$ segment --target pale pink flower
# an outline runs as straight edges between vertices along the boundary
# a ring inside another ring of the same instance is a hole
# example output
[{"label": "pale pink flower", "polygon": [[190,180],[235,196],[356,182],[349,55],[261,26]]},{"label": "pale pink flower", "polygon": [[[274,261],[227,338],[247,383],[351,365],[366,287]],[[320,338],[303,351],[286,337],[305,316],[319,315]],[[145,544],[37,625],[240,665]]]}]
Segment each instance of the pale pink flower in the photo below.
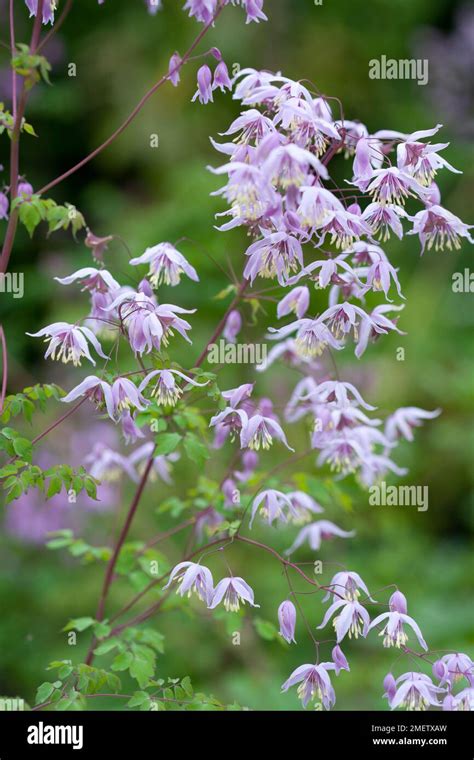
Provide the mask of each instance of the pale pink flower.
[{"label": "pale pink flower", "polygon": [[97,363],[92,358],[88,345],[89,342],[101,358],[108,359],[104,353],[99,342],[92,331],[88,327],[74,325],[64,322],[57,322],[43,328],[36,333],[25,333],[32,337],[42,337],[46,336],[45,340],[50,343],[45,354],[45,358],[51,357],[54,360],[60,360],[64,363],[73,362],[74,366],[80,366],[82,356],[87,359],[93,364]]},{"label": "pale pink flower", "polygon": [[320,520],[304,527],[300,531],[293,544],[286,552],[286,554],[291,554],[298,549],[306,540],[313,551],[319,550],[321,545],[322,540],[326,540],[336,536],[346,538],[353,537],[356,531],[344,531],[332,522],[325,520]]},{"label": "pale pink flower", "polygon": [[254,593],[251,587],[240,577],[233,576],[222,579],[216,586],[213,593],[212,598],[208,606],[211,609],[215,609],[222,601],[226,610],[234,612],[239,611],[241,601],[243,605],[247,602],[254,607],[260,607],[254,601]]}]

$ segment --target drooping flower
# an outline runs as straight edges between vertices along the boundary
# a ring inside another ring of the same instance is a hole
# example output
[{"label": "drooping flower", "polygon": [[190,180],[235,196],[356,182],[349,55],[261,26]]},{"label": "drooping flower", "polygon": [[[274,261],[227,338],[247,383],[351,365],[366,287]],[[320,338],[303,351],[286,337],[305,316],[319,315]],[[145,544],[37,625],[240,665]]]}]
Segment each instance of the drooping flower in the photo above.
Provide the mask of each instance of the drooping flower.
[{"label": "drooping flower", "polygon": [[234,309],[229,314],[226,321],[222,334],[223,338],[231,343],[235,343],[238,335],[242,327],[242,318],[239,311]]},{"label": "drooping flower", "polygon": [[175,406],[184,391],[176,384],[174,375],[179,376],[194,387],[204,387],[209,381],[202,383],[198,383],[178,370],[168,369],[163,370],[155,370],[146,375],[139,387],[140,394],[145,389],[153,378],[157,378],[156,384],[151,393],[151,396],[156,398],[158,405],[164,405]]},{"label": "drooping flower", "polygon": [[118,290],[120,285],[106,269],[97,269],[93,267],[86,267],[78,270],[69,276],[61,278],[55,277],[54,279],[61,284],[66,285],[79,281],[83,281],[83,290],[97,291],[103,293]]},{"label": "drooping flower", "polygon": [[433,180],[439,168],[446,168],[455,173],[462,173],[451,165],[446,159],[438,155],[439,151],[448,147],[450,143],[443,143],[433,144],[420,142],[422,138],[433,136],[443,126],[439,124],[434,128],[415,132],[410,135],[403,135],[399,133],[392,133],[402,139],[397,148],[397,164],[399,168],[411,174],[420,184],[428,186]]},{"label": "drooping flower", "polygon": [[90,475],[102,482],[113,483],[120,479],[125,472],[134,483],[138,481],[137,473],[130,459],[115,451],[100,441],[93,445],[90,454],[85,457],[84,462]]},{"label": "drooping flower", "polygon": [[288,445],[285,433],[280,425],[275,419],[258,414],[254,414],[243,423],[240,436],[241,448],[249,448],[258,452],[260,448],[269,449],[273,443],[274,438],[282,442],[291,452],[295,450]]},{"label": "drooping flower", "polygon": [[214,72],[214,76],[212,84],[212,89],[214,90],[219,88],[223,93],[227,89],[232,90],[232,85],[225,62],[222,59],[217,65]]},{"label": "drooping flower", "polygon": [[181,276],[184,272],[191,280],[198,282],[199,278],[195,269],[189,263],[183,255],[171,244],[167,242],[163,242],[146,249],[146,250],[141,256],[131,259],[129,263],[134,266],[147,263],[150,264],[149,273],[150,282],[155,288],[163,283],[167,285],[175,286],[179,284]]},{"label": "drooping flower", "polygon": [[322,540],[330,539],[335,536],[346,538],[353,537],[356,531],[344,531],[332,522],[325,520],[320,520],[302,528],[291,547],[286,552],[286,554],[291,554],[307,540],[312,550],[316,551],[320,548]]},{"label": "drooping flower", "polygon": [[278,609],[278,619],[280,628],[279,633],[288,643],[296,643],[295,637],[296,615],[296,609],[294,604],[289,600],[285,600],[280,605]]},{"label": "drooping flower", "polygon": [[248,399],[251,395],[254,387],[254,383],[245,383],[235,388],[227,390],[222,392],[222,397],[227,401],[230,408],[234,409],[240,404]]},{"label": "drooping flower", "polygon": [[189,11],[189,17],[195,17],[197,21],[199,21],[208,24],[212,19],[216,10],[217,4],[217,0],[186,0],[186,2],[183,9]]},{"label": "drooping flower", "polygon": [[186,594],[190,597],[193,592],[197,594],[198,598],[203,601],[208,605],[213,595],[214,590],[212,573],[207,567],[188,561],[180,563],[174,567],[170,574],[168,582],[163,589],[167,589],[175,579],[178,583],[177,593],[182,596]]},{"label": "drooping flower", "polygon": [[205,64],[198,69],[197,80],[198,87],[192,99],[193,103],[198,97],[201,104],[206,104],[213,101],[212,74],[211,70],[207,64]]},{"label": "drooping flower", "polygon": [[319,318],[314,320],[305,318],[296,321],[279,329],[269,328],[270,335],[270,339],[275,340],[281,338],[285,338],[292,333],[296,331],[295,346],[298,354],[305,358],[313,358],[321,355],[328,346],[336,350],[340,350],[344,347],[333,335],[330,329]]},{"label": "drooping flower", "polygon": [[290,501],[291,509],[288,515],[288,518],[292,523],[297,525],[302,524],[310,520],[314,514],[316,514],[324,512],[324,508],[308,494],[302,491],[294,491],[286,494],[287,499]]},{"label": "drooping flower", "polygon": [[300,320],[309,308],[310,295],[307,286],[301,286],[293,289],[278,303],[277,310],[277,314],[278,318],[287,315],[293,311]]},{"label": "drooping flower", "polygon": [[323,601],[329,600],[332,596],[333,592],[338,596],[342,596],[349,601],[357,601],[360,595],[359,588],[363,591],[371,602],[374,602],[369,593],[367,586],[358,573],[351,571],[340,571],[334,575],[331,581],[328,585],[331,589],[324,598]]},{"label": "drooping flower", "polygon": [[240,577],[232,577],[223,578],[215,587],[212,599],[208,605],[209,609],[213,609],[223,602],[225,609],[232,612],[239,611],[241,601],[243,605],[247,601],[251,606],[256,607],[261,606],[254,603],[254,593],[251,587]]},{"label": "drooping flower", "polygon": [[[53,24],[54,20],[54,14],[56,7],[56,0],[44,0],[42,14],[42,23],[45,24],[49,23]],[[29,11],[30,11],[30,16],[36,16],[38,9],[38,0],[25,0]]]},{"label": "drooping flower", "polygon": [[1,192],[0,193],[0,220],[9,218],[8,217],[8,213],[9,203],[7,195]]},{"label": "drooping flower", "polygon": [[392,204],[370,203],[363,211],[362,217],[371,228],[374,236],[378,236],[378,238],[384,242],[388,241],[392,231],[401,240],[403,236],[403,227],[400,216],[408,216],[403,208]]},{"label": "drooping flower", "polygon": [[84,243],[92,252],[92,256],[96,261],[103,262],[104,253],[107,249],[109,244],[113,239],[112,235],[101,237],[97,236],[88,229],[87,230],[87,234]]},{"label": "drooping flower", "polygon": [[45,354],[45,358],[51,357],[54,360],[60,360],[64,363],[73,362],[74,366],[80,366],[82,357],[88,359],[93,364],[97,363],[93,360],[89,350],[88,342],[90,342],[99,356],[107,360],[99,342],[91,330],[87,327],[74,325],[64,322],[57,322],[43,328],[36,333],[25,333],[32,337],[41,337],[46,336],[45,341],[49,341],[49,345]]},{"label": "drooping flower", "polygon": [[179,54],[176,51],[171,57],[169,62],[168,73],[168,77],[170,81],[175,87],[179,84],[180,80],[180,69],[182,60]]},{"label": "drooping flower", "polygon": [[24,200],[30,200],[34,192],[32,185],[28,182],[23,180],[23,181],[19,182],[17,191],[18,197]]},{"label": "drooping flower", "polygon": [[246,21],[247,24],[253,21],[257,23],[261,20],[264,21],[269,20],[263,11],[263,6],[264,0],[231,0],[233,4],[238,4],[242,5],[245,10],[247,14]]},{"label": "drooping flower", "polygon": [[136,409],[143,411],[149,402],[142,396],[140,391],[130,379],[126,378],[117,378],[112,385],[94,376],[88,376],[66,396],[61,399],[62,402],[69,403],[82,396],[87,396],[95,403],[99,405],[105,403],[108,415],[114,421],[118,420],[122,412]]},{"label": "drooping flower", "polygon": [[369,630],[370,618],[366,609],[356,600],[338,599],[329,606],[324,617],[322,622],[318,627],[318,629],[324,628],[336,611],[338,615],[334,617],[333,623],[337,638],[339,644],[347,634],[351,638],[353,637],[357,639],[361,634],[365,638]]},{"label": "drooping flower", "polygon": [[339,674],[341,670],[351,671],[347,659],[339,645],[336,645],[332,651],[332,659],[334,663],[336,675],[340,675]]},{"label": "drooping flower", "polygon": [[276,519],[286,523],[287,519],[284,511],[285,507],[291,510],[292,506],[291,502],[287,496],[280,491],[272,489],[261,491],[255,498],[252,507],[249,528],[251,528],[255,517],[259,510],[261,515],[270,526]]},{"label": "drooping flower", "polygon": [[229,177],[227,184],[212,194],[223,195],[232,205],[231,213],[234,218],[229,224],[217,229],[228,229],[239,224],[251,222],[261,218],[276,202],[276,195],[270,183],[259,168],[242,161],[234,160],[216,169],[212,167],[207,168],[217,175],[227,173]]},{"label": "drooping flower", "polygon": [[366,350],[370,339],[374,340],[381,335],[394,331],[400,334],[405,334],[397,327],[396,322],[398,318],[390,319],[385,314],[391,311],[399,311],[403,309],[404,305],[397,306],[389,304],[380,304],[374,308],[370,314],[366,314],[358,329],[358,340],[355,351],[356,358],[360,358]]},{"label": "drooping flower", "polygon": [[431,205],[409,218],[413,219],[413,230],[407,231],[409,235],[414,234],[418,235],[422,246],[421,255],[426,249],[430,250],[434,247],[436,251],[447,248],[451,251],[461,249],[461,238],[466,238],[471,245],[474,241],[469,231],[474,225],[467,225],[451,212],[438,205]]},{"label": "drooping flower", "polygon": [[366,275],[366,284],[367,288],[371,288],[376,291],[382,290],[389,301],[388,295],[391,285],[392,280],[396,287],[398,295],[402,298],[404,298],[398,278],[397,271],[389,262],[386,257],[374,262],[368,269]]},{"label": "drooping flower", "polygon": [[389,703],[393,698],[397,690],[396,686],[396,682],[393,674],[389,672],[384,679],[383,684],[385,691],[383,697],[389,700]]},{"label": "drooping flower", "polygon": [[271,181],[286,191],[291,186],[300,186],[305,184],[308,177],[309,168],[314,169],[321,178],[328,179],[329,175],[327,170],[323,163],[310,152],[293,144],[289,144],[274,148],[265,161],[262,168],[263,174]]},{"label": "drooping flower", "polygon": [[430,411],[415,407],[401,407],[386,419],[385,432],[387,438],[391,441],[396,441],[400,436],[411,442],[414,440],[413,431],[414,428],[421,426],[422,420],[435,418],[441,414],[441,409]]},{"label": "drooping flower", "polygon": [[130,412],[127,409],[122,412],[120,420],[125,441],[127,444],[134,443],[139,439],[143,438],[146,436],[136,423],[134,418]]},{"label": "drooping flower", "polygon": [[301,244],[297,238],[284,231],[265,233],[263,237],[250,245],[246,252],[248,259],[243,275],[253,283],[257,276],[267,279],[276,277],[280,285],[285,285],[289,274],[303,266],[303,256]]},{"label": "drooping flower", "polygon": [[265,116],[255,109],[249,109],[246,111],[242,112],[240,116],[236,118],[225,132],[220,133],[221,137],[235,134],[239,132],[241,133],[235,138],[236,142],[244,144],[254,141],[258,144],[268,133],[276,131],[273,122],[269,117]]},{"label": "drooping flower", "polygon": [[429,677],[423,673],[413,672],[409,672],[404,674],[395,680],[396,692],[389,697],[389,704],[392,709],[399,707],[404,707],[410,711],[421,711],[425,710],[430,706],[440,707],[440,704],[436,695],[442,693],[444,690],[434,685]]},{"label": "drooping flower", "polygon": [[321,709],[322,705],[327,711],[334,705],[336,700],[335,693],[327,671],[336,669],[334,663],[330,662],[316,664],[305,664],[295,669],[281,687],[284,692],[298,683],[300,684],[297,691],[299,697],[304,707],[306,707],[310,701],[314,700],[315,704],[315,709]]},{"label": "drooping flower", "polygon": [[[332,259],[326,259],[313,261],[296,275],[288,280],[287,284],[292,285],[303,278],[309,277],[313,281],[316,288],[325,288],[331,284],[340,284],[344,282],[338,270],[343,269],[342,274],[347,273],[353,282],[362,288],[363,284],[359,279],[355,270],[345,261],[346,252]],[[351,250],[355,250],[362,243],[355,243]]]},{"label": "drooping flower", "polygon": [[133,294],[125,293],[116,298],[109,308],[118,310],[119,317],[127,328],[130,345],[136,354],[150,353],[154,349],[161,351],[161,345],[168,346],[169,337],[174,336],[174,329],[191,344],[186,332],[191,329],[191,325],[177,314],[192,314],[196,310],[187,310],[172,304],[157,304],[153,298],[140,292]]},{"label": "drooping flower", "polygon": [[297,210],[297,213],[300,219],[302,227],[312,230],[320,228],[330,220],[335,212],[340,212],[344,211],[344,207],[340,200],[332,193],[325,188],[315,185],[301,187],[301,200]]},{"label": "drooping flower", "polygon": [[118,377],[113,383],[111,387],[111,392],[114,415],[120,414],[124,411],[129,411],[132,409],[144,410],[149,403],[142,395],[140,390],[130,379],[123,377]]},{"label": "drooping flower", "polygon": [[463,653],[452,653],[443,656],[433,664],[433,672],[440,682],[440,686],[447,684],[452,688],[462,677],[466,678],[470,686],[474,686],[474,663],[469,656]]},{"label": "drooping flower", "polygon": [[151,15],[155,15],[162,7],[162,0],[145,0],[148,10]]},{"label": "drooping flower", "polygon": [[464,689],[456,695],[448,694],[443,701],[443,711],[474,711],[474,688],[469,687]]},{"label": "drooping flower", "polygon": [[426,189],[420,184],[410,175],[393,166],[389,166],[391,167],[374,170],[373,175],[374,179],[368,184],[367,192],[373,196],[375,202],[403,205],[408,197],[417,194],[423,200],[426,196]]},{"label": "drooping flower", "polygon": [[91,375],[86,378],[61,399],[62,402],[69,403],[82,396],[87,396],[93,402],[98,405],[108,402],[108,411],[110,416],[113,417],[113,407],[110,384],[95,376]]},{"label": "drooping flower", "polygon": [[427,652],[428,647],[423,637],[420,629],[417,623],[411,617],[406,614],[407,610],[407,604],[405,596],[401,592],[397,591],[391,596],[389,603],[390,611],[383,613],[375,618],[370,625],[370,630],[374,628],[383,622],[385,623],[379,635],[384,636],[383,647],[389,647],[394,646],[398,648],[406,646],[408,639],[404,626],[407,625],[411,627],[415,634],[421,647]]},{"label": "drooping flower", "polygon": [[[159,455],[153,457],[153,466],[150,475],[150,480],[154,481],[159,478],[168,485],[173,485],[172,474],[172,464],[180,459],[180,454],[175,451],[167,455]],[[140,446],[131,453],[128,458],[128,462],[133,466],[137,467],[138,472],[142,475],[145,469],[147,462],[155,449],[155,442],[149,441]]]}]

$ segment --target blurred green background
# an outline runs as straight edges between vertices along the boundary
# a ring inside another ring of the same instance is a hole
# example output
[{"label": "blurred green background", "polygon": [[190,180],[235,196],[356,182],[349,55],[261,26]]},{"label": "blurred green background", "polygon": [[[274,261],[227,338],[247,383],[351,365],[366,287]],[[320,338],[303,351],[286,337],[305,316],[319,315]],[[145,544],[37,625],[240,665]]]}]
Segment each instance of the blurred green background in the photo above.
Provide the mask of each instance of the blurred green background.
[{"label": "blurred green background", "polygon": [[[341,563],[361,573],[372,591],[397,582],[432,649],[472,650],[474,644],[472,590],[473,467],[473,293],[452,293],[451,274],[471,265],[468,245],[459,254],[427,253],[420,259],[418,240],[409,236],[385,247],[399,274],[407,304],[400,323],[407,336],[390,336],[372,345],[359,363],[348,348],[337,359],[342,378],[353,379],[381,416],[405,405],[444,409],[441,417],[417,431],[415,444],[401,444],[395,459],[411,470],[405,482],[430,486],[430,508],[424,514],[413,508],[369,507],[366,495],[348,482],[342,485],[352,498],[327,504],[326,517],[357,533],[356,540],[325,543],[318,555],[325,563],[326,582]],[[408,132],[445,123],[440,141],[452,141],[445,155],[464,175],[439,174],[443,204],[468,223],[473,220],[474,154],[468,138],[474,121],[470,68],[450,67],[448,52],[440,75],[439,50],[459,50],[459,60],[472,59],[474,19],[454,0],[368,0],[364,3],[342,0],[315,5],[311,0],[266,0],[269,23],[245,26],[241,9],[228,8],[200,50],[218,45],[228,64],[278,70],[293,78],[311,80],[322,93],[342,99],[346,118],[363,120],[370,130],[393,129]],[[222,183],[205,169],[223,163],[208,141],[225,130],[239,111],[237,102],[221,94],[207,108],[191,102],[198,62],[186,66],[179,88],[165,87],[152,98],[132,125],[106,152],[51,192],[56,201],[75,203],[96,235],[120,235],[135,256],[154,243],[185,239],[178,246],[200,272],[200,285],[184,281],[177,292],[162,290],[159,299],[199,310],[192,318],[193,347],[176,340],[172,357],[190,368],[228,302],[213,297],[229,283],[213,260],[240,273],[247,241],[241,230],[221,234],[213,228],[214,214],[225,206],[209,194]],[[141,0],[109,0],[100,9],[94,0],[75,2],[68,21],[45,51],[53,64],[52,87],[40,86],[31,97],[28,116],[40,137],[22,140],[21,171],[36,189],[81,159],[109,135],[166,67],[173,50],[184,51],[199,30],[175,2],[166,2],[164,11],[150,19]],[[0,694],[19,695],[31,702],[50,659],[81,658],[89,638],[82,634],[73,652],[60,630],[69,618],[94,613],[103,567],[83,566],[30,540],[10,516],[0,542]],[[196,617],[188,616],[186,604],[152,623],[167,636],[166,653],[157,666],[160,677],[190,675],[195,685],[229,703],[235,700],[254,709],[298,709],[295,692],[280,696],[279,687],[295,666],[313,659],[313,650],[300,620],[296,648],[260,638],[250,617],[243,621],[242,645],[233,647],[230,632],[238,629],[237,622],[213,621],[195,604]],[[29,383],[54,380],[68,389],[78,382],[79,373],[43,362],[41,343],[24,335],[56,320],[73,320],[84,314],[88,302],[77,287],[63,288],[53,280],[92,262],[80,234],[77,244],[59,232],[47,239],[41,228],[31,240],[19,230],[10,269],[25,272],[25,298],[0,297],[0,319],[6,327],[10,359],[9,392],[17,391]],[[343,647],[353,672],[341,674],[335,683],[338,709],[384,709],[382,680],[397,657],[372,634],[369,638]],[[261,619],[275,621],[277,606],[287,595],[286,581],[273,559],[237,545],[225,553],[235,574],[242,574],[254,588]],[[192,486],[200,471],[180,462],[173,488],[158,482],[148,490],[132,530],[133,538],[149,537],[174,523],[155,514],[161,500]],[[411,81],[369,80],[368,61],[384,54],[391,58],[430,57],[430,81],[426,89]],[[87,512],[81,525],[94,544],[109,544],[134,488],[125,483],[112,507],[102,513]],[[289,370],[275,370],[259,380],[258,390],[284,405],[298,377]],[[50,456],[75,463],[80,436],[73,423],[46,441]],[[119,241],[111,243],[106,263],[123,284],[137,283],[136,271],[127,272],[127,258]],[[252,535],[282,550],[292,542],[295,529],[278,532],[257,526]],[[300,597],[313,628],[320,623],[324,610],[318,596]],[[220,387],[232,387],[252,377],[244,366],[223,371]],[[8,51],[0,49],[0,99],[9,100]],[[27,41],[30,27],[23,2],[15,3],[18,41]],[[113,591],[111,608],[125,603],[131,592],[123,581]],[[45,418],[34,419],[35,433],[64,410],[54,403]],[[229,448],[209,462],[207,474],[218,477]],[[183,543],[172,539],[161,546],[177,561]],[[6,1],[0,2],[1,38],[7,39]],[[296,471],[319,475],[310,456]],[[290,436],[302,451],[308,443],[297,427]],[[209,561],[217,577],[227,574],[221,559]],[[416,666],[406,658],[393,669],[397,675]],[[276,324],[274,305],[270,304],[262,325]],[[7,141],[2,139],[0,162],[8,170]],[[262,458],[262,468],[273,466],[280,451]],[[463,50],[458,24],[471,27]],[[313,552],[301,550],[297,561],[313,560]],[[396,348],[405,347],[406,361],[396,361]],[[115,702],[95,700],[94,707],[116,707]],[[150,136],[159,136],[159,149],[150,148]],[[76,64],[76,77],[67,76],[70,63]],[[86,432],[92,421],[86,416],[81,423]],[[347,177],[348,165],[334,170]],[[250,323],[243,334],[256,335]]]}]

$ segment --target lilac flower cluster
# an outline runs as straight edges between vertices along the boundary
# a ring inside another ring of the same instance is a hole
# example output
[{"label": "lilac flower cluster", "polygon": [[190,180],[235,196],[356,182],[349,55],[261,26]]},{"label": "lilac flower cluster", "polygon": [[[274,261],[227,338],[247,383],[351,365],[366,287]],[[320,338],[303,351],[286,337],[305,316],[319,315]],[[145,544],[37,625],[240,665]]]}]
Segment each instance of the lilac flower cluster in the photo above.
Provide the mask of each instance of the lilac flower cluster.
[{"label": "lilac flower cluster", "polygon": [[[188,11],[190,17],[194,17],[198,21],[206,24],[210,24],[220,9],[227,5],[241,6],[246,13],[246,23],[264,21],[268,19],[263,10],[264,0],[187,0],[182,9]],[[42,14],[42,20],[43,24],[54,24],[54,16],[57,6],[56,0],[44,0]],[[155,15],[162,7],[162,0],[145,0],[146,5],[150,14]],[[30,16],[36,16],[38,9],[38,0],[25,0],[27,8],[30,12]],[[105,0],[97,0],[99,5],[105,4]]]},{"label": "lilac flower cluster", "polygon": [[172,571],[168,582],[164,588],[168,588],[175,579],[179,584],[177,593],[184,597],[186,593],[189,597],[194,592],[200,600],[206,602],[209,609],[214,609],[222,602],[226,610],[234,612],[238,611],[241,603],[247,603],[254,607],[259,607],[254,601],[254,593],[251,587],[240,577],[227,577],[220,580],[215,587],[212,574],[208,568],[196,563],[186,561],[178,564]]},{"label": "lilac flower cluster", "polygon": [[[342,112],[335,119],[329,99],[313,94],[306,86],[278,74],[245,68],[234,77],[234,96],[245,108],[222,136],[233,136],[233,142],[212,144],[230,160],[212,172],[228,177],[226,183],[218,192],[231,206],[222,214],[230,219],[218,228],[223,231],[244,225],[253,239],[247,250],[244,275],[251,284],[258,278],[273,279],[289,291],[278,303],[277,315],[280,319],[294,312],[297,319],[278,329],[270,326],[268,338],[277,343],[259,370],[263,371],[281,357],[306,375],[297,385],[286,411],[287,421],[294,422],[308,414],[314,421],[311,445],[320,452],[317,464],[327,463],[343,475],[355,472],[366,486],[390,471],[402,476],[405,471],[390,458],[398,439],[422,420],[440,414],[415,408],[400,410],[386,420],[383,432],[381,419],[370,419],[364,410],[372,410],[352,385],[313,377],[322,371],[316,360],[325,353],[342,350],[352,337],[355,342],[355,355],[360,358],[373,340],[393,332],[403,335],[398,323],[403,304],[392,304],[391,292],[404,299],[397,271],[380,244],[388,241],[391,233],[402,239],[406,224],[412,222],[408,234],[418,234],[422,249],[459,249],[461,237],[473,242],[468,226],[440,205],[440,194],[434,179],[440,168],[458,172],[440,153],[448,144],[427,142],[442,126],[407,134],[384,129],[371,135],[363,123],[346,120]],[[352,161],[352,175],[340,189],[329,176],[328,163],[337,153]],[[318,291],[328,290],[328,308],[318,304],[316,316],[311,316],[311,282]],[[242,427],[242,410],[227,411],[216,421],[234,429]],[[369,292],[383,293],[387,301],[367,310],[366,303]],[[404,209],[407,198],[423,205],[414,215]]]},{"label": "lilac flower cluster", "polygon": [[[281,416],[270,398],[255,396],[255,381],[208,393],[217,406],[202,416],[213,432],[215,451],[230,441],[237,448],[221,484],[216,483],[217,508],[207,506],[194,515],[193,540],[202,540],[206,528],[223,537],[208,545],[242,540],[275,556],[286,573],[294,569],[330,602],[318,628],[334,627],[330,660],[321,663],[316,640],[317,662],[299,665],[281,687],[284,692],[296,685],[303,706],[332,709],[337,697],[330,677],[351,669],[341,646],[345,641],[378,633],[385,648],[394,648],[427,662],[428,646],[416,621],[409,615],[406,597],[397,588],[377,616],[370,613],[376,602],[358,572],[340,569],[325,587],[308,577],[289,557],[307,543],[311,551],[319,552],[322,542],[335,537],[349,539],[356,534],[323,517],[324,509],[306,490],[282,487],[258,478],[259,459],[276,443],[293,452],[283,425],[311,418],[310,451],[317,451],[316,468],[328,467],[341,478],[353,474],[365,488],[389,474],[403,475],[406,471],[394,462],[391,454],[401,438],[412,441],[414,428],[441,413],[412,407],[400,408],[383,420],[370,415],[375,411],[352,382],[335,379],[323,361],[353,341],[358,359],[375,339],[391,333],[404,334],[397,324],[403,305],[392,303],[391,295],[404,299],[397,271],[382,248],[392,233],[401,239],[405,233],[419,236],[421,250],[458,249],[462,238],[473,243],[468,226],[441,205],[440,192],[434,180],[440,169],[457,172],[440,153],[447,145],[427,142],[441,127],[405,134],[386,129],[370,134],[364,124],[333,115],[330,100],[279,74],[243,69],[232,81],[218,49],[209,52],[217,62],[214,72],[206,64],[198,70],[195,100],[210,102],[216,89],[231,89],[245,108],[222,136],[232,136],[232,142],[212,143],[228,160],[212,172],[227,179],[218,192],[229,204],[219,231],[245,227],[251,240],[244,257],[243,279],[216,333],[235,343],[242,325],[241,302],[255,281],[262,278],[284,292],[277,304],[277,319],[296,315],[283,327],[268,326],[268,338],[276,343],[260,370],[265,371],[279,359],[297,368],[301,376]],[[47,340],[46,358],[80,366],[83,359],[96,364],[91,351],[106,361],[102,370],[83,379],[62,399],[66,404],[87,400],[121,429],[126,443],[142,442],[127,457],[98,440],[86,460],[91,476],[111,484],[124,473],[139,484],[132,517],[149,475],[171,483],[172,467],[181,454],[155,455],[161,431],[153,441],[141,420],[148,411],[165,411],[168,419],[184,408],[183,395],[211,384],[212,373],[200,377],[206,349],[191,370],[172,364],[164,349],[171,348],[178,336],[191,344],[189,316],[197,311],[159,300],[161,285],[177,287],[184,276],[198,284],[198,271],[171,242],[160,242],[129,261],[131,267],[148,267],[137,287],[122,286],[104,266],[103,254],[112,237],[98,237],[89,231],[85,240],[97,264],[56,280],[62,286],[79,286],[90,296],[90,312],[75,324],[56,322],[29,335]],[[473,663],[466,654],[449,653],[432,663],[436,683],[424,673],[388,674],[383,683],[389,706],[413,709],[441,706],[446,710],[473,709]],[[227,612],[238,612],[242,603],[257,608],[253,588],[241,577],[230,573],[215,584],[211,570],[200,561],[209,554],[206,545],[187,555],[171,570],[164,590],[175,584],[180,597],[195,595],[210,611],[222,604]],[[283,558],[269,546],[239,535],[249,509],[251,529],[257,517],[269,526],[299,526],[299,532]],[[187,0],[184,8],[201,23],[210,24],[224,5],[241,5],[249,21],[266,20],[261,0]],[[276,610],[280,636],[289,644],[296,644],[296,629],[301,611],[290,582],[289,593]],[[116,376],[107,369],[118,342],[125,341],[140,369]],[[351,162],[350,177],[340,189],[331,178],[328,166],[336,155]],[[171,58],[167,79],[177,87],[181,60],[177,52]],[[254,476],[262,486],[250,494],[244,510],[234,496],[253,485]],[[369,309],[368,295],[383,293],[385,301]],[[227,524],[219,507],[242,519]],[[416,205],[414,214],[405,209],[406,200]],[[323,290],[328,290],[326,303],[318,303]],[[455,694],[454,687],[462,678],[464,688]],[[51,21],[55,3],[50,3],[47,21]],[[113,343],[109,353],[103,350],[106,340]],[[422,651],[410,650],[411,638]],[[113,577],[114,563],[108,567],[108,578]],[[27,0],[33,14],[37,3]]]}]

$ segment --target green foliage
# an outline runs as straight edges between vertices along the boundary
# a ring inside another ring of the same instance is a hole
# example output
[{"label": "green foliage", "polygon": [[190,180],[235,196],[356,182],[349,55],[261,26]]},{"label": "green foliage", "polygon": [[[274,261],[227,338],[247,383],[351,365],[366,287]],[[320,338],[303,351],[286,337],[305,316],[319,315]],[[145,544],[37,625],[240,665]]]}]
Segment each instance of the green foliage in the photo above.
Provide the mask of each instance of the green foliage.
[{"label": "green foliage", "polygon": [[177,433],[159,433],[156,437],[156,443],[155,454],[156,456],[169,454],[173,452],[177,447],[182,439],[181,435]]},{"label": "green foliage", "polygon": [[[112,671],[117,672],[127,671],[132,678],[137,681],[138,686],[142,689],[147,687],[152,683],[155,673],[157,655],[164,653],[164,638],[162,634],[151,628],[138,628],[130,627],[115,636],[107,638],[97,646],[94,653],[98,656],[104,656],[113,653],[113,658],[110,666]],[[84,625],[91,625],[95,622],[89,619],[85,619]],[[71,621],[71,624],[79,622]]]},{"label": "green foliage", "polygon": [[23,43],[16,43],[17,50],[16,54],[12,59],[12,67],[17,74],[25,78],[25,88],[29,90],[42,79],[50,85],[49,74],[51,70],[51,65],[45,57],[37,54],[31,54],[29,46]]},{"label": "green foliage", "polygon": [[73,665],[71,660],[52,661],[47,670],[57,671],[57,680],[43,683],[37,688],[35,705],[46,704],[56,710],[81,710],[86,708],[87,702],[86,697],[103,692],[115,694],[121,690],[121,682],[118,676],[108,671],[85,664]]},{"label": "green foliage", "polygon": [[187,711],[212,710],[216,711],[233,710],[240,710],[245,709],[235,703],[231,705],[226,705],[214,697],[194,690],[190,678],[187,676],[181,679],[168,678],[166,682],[162,679],[156,681],[151,684],[148,691],[140,690],[134,693],[127,703],[127,707],[144,711],[157,711],[178,710]]},{"label": "green foliage", "polygon": [[8,134],[10,138],[13,129],[14,123],[13,117],[10,111],[6,110],[3,102],[0,102],[0,136],[6,129]]},{"label": "green foliage", "polygon": [[80,558],[85,565],[95,561],[108,562],[112,553],[110,547],[95,547],[90,545],[83,539],[74,537],[72,530],[66,529],[50,533],[51,538],[46,545],[50,550],[68,549],[69,553],[76,558]]},{"label": "green foliage", "polygon": [[[6,130],[8,136],[11,140],[13,132],[15,126],[13,116],[9,110],[5,109],[4,103],[0,101],[0,136]],[[20,125],[20,132],[25,132],[32,136],[37,137],[34,127],[23,118]]]},{"label": "green foliage", "polygon": [[48,400],[52,398],[59,400],[65,393],[62,388],[56,384],[37,384],[35,386],[24,388],[23,392],[12,395],[8,395],[5,400],[3,410],[0,416],[0,421],[4,424],[8,423],[11,417],[16,417],[21,414],[27,422],[31,422],[33,414],[37,405],[42,412],[45,412]]},{"label": "green foliage", "polygon": [[11,428],[1,428],[0,433],[0,449],[13,459],[0,469],[0,484],[7,493],[6,498],[6,504],[16,499],[33,488],[39,489],[49,499],[65,490],[69,498],[74,500],[84,490],[90,498],[96,499],[98,481],[86,472],[85,467],[74,468],[70,465],[62,464],[55,465],[45,471],[38,466],[31,463],[33,447],[32,442],[25,438]]},{"label": "green foliage", "polygon": [[273,622],[262,619],[263,618],[256,617],[253,622],[256,630],[259,636],[266,641],[282,640],[278,633],[278,630]]},{"label": "green foliage", "polygon": [[67,203],[63,206],[58,204],[52,199],[44,199],[36,193],[27,198],[20,196],[14,199],[12,203],[12,210],[18,209],[19,220],[26,228],[31,238],[37,226],[44,220],[48,225],[48,234],[61,229],[66,230],[70,228],[74,237],[76,237],[76,233],[85,226],[85,220],[83,216],[74,205]]},{"label": "green foliage", "polygon": [[210,457],[210,453],[205,443],[203,442],[193,433],[188,432],[184,439],[184,449],[189,459],[195,463],[198,467],[202,467],[206,460]]}]

